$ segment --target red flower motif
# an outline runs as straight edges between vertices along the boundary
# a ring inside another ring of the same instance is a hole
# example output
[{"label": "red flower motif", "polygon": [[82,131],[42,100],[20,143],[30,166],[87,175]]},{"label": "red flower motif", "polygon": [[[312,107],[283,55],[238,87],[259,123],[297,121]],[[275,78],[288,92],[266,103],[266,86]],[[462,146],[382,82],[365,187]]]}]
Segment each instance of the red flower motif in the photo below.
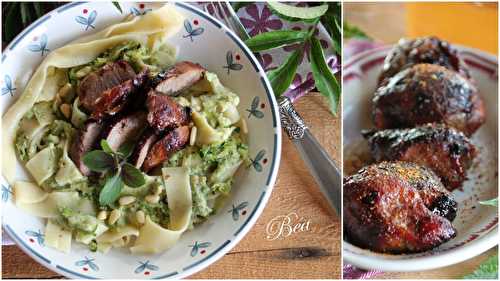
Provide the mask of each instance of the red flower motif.
[{"label": "red flower motif", "polygon": [[272,30],[277,30],[281,29],[283,25],[281,21],[275,18],[271,18],[272,14],[268,7],[266,5],[262,5],[262,9],[259,13],[259,8],[256,4],[252,4],[245,7],[246,11],[251,18],[250,19],[243,17],[240,18],[241,22],[247,30],[250,30],[249,33],[250,36],[254,36],[260,33],[266,32]]}]

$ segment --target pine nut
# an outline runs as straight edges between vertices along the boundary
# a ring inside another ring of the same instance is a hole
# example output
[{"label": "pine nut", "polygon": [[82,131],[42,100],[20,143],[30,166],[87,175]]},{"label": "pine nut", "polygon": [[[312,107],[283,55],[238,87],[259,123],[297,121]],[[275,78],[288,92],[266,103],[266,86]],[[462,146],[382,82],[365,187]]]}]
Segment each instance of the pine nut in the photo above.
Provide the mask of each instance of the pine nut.
[{"label": "pine nut", "polygon": [[134,202],[135,202],[136,198],[133,196],[124,196],[119,199],[119,204],[122,206],[128,205]]},{"label": "pine nut", "polygon": [[195,144],[197,132],[197,127],[195,126],[194,125],[191,129],[190,138],[190,142],[189,140],[190,146],[193,146]]},{"label": "pine nut", "polygon": [[156,185],[154,189],[154,190],[153,194],[156,195],[160,195],[162,193],[163,189],[162,185]]},{"label": "pine nut", "polygon": [[113,224],[120,218],[121,214],[120,210],[116,209],[114,209],[110,214],[108,220],[108,224],[112,225]]},{"label": "pine nut", "polygon": [[158,203],[160,198],[160,196],[158,195],[150,194],[152,195],[147,195],[145,198],[145,200],[149,203]]},{"label": "pine nut", "polygon": [[71,106],[68,104],[65,103],[60,105],[60,110],[65,117],[69,119],[71,115]]},{"label": "pine nut", "polygon": [[102,221],[106,220],[106,219],[108,215],[107,211],[103,210],[99,212],[97,216],[97,218],[100,220],[104,220]]},{"label": "pine nut", "polygon": [[69,93],[70,93],[72,89],[72,85],[69,83],[68,83],[62,87],[58,92],[58,95],[62,98],[63,98],[67,97]]},{"label": "pine nut", "polygon": [[248,134],[248,129],[247,124],[245,120],[246,119],[241,119],[241,129],[243,133],[244,134]]},{"label": "pine nut", "polygon": [[144,224],[145,222],[145,213],[141,210],[140,210],[136,212],[136,219],[139,224]]}]

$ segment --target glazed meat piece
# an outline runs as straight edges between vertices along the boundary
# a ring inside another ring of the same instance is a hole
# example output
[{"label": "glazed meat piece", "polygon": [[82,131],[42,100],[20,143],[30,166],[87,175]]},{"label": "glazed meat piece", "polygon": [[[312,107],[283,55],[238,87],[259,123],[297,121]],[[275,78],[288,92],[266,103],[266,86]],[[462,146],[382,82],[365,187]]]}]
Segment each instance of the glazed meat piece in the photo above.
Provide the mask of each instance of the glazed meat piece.
[{"label": "glazed meat piece", "polygon": [[183,126],[175,129],[166,134],[165,136],[154,144],[148,153],[142,167],[142,169],[146,172],[168,160],[171,155],[184,147],[189,140],[190,130],[188,126]]},{"label": "glazed meat piece", "polygon": [[456,232],[450,221],[456,214],[456,203],[434,173],[426,168],[413,163],[403,162],[383,162],[365,167],[355,174],[344,179],[343,194],[344,229],[348,240],[354,244],[378,252],[398,254],[422,252],[434,248],[456,236]]},{"label": "glazed meat piece", "polygon": [[142,165],[152,145],[157,141],[158,137],[154,132],[152,129],[147,129],[142,135],[137,144],[131,158],[132,158],[132,164],[137,168],[141,168]]},{"label": "glazed meat piece", "polygon": [[71,147],[68,154],[83,175],[88,177],[91,173],[88,167],[84,164],[82,159],[85,154],[90,151],[94,149],[100,138],[99,137],[104,126],[103,124],[95,121],[88,121],[80,131],[79,129],[72,143]]},{"label": "glazed meat piece", "polygon": [[102,138],[106,139],[110,147],[116,152],[120,147],[122,145],[127,142],[132,142],[138,139],[141,133],[146,127],[147,124],[146,119],[146,112],[137,112],[126,116],[122,116],[110,122],[106,129],[103,133]]},{"label": "glazed meat piece", "polygon": [[148,111],[147,119],[150,126],[154,128],[158,133],[166,129],[169,129],[188,124],[190,120],[190,111],[189,107],[184,107],[179,104],[170,97],[152,90],[148,94],[146,103]]},{"label": "glazed meat piece", "polygon": [[206,70],[198,64],[193,63],[188,61],[183,61],[176,64],[166,72],[159,75],[158,79],[161,80],[155,88],[156,91],[161,93],[165,95],[174,96],[178,95],[181,91],[193,85],[202,79]]},{"label": "glazed meat piece", "polygon": [[98,70],[89,74],[82,79],[78,87],[77,92],[80,102],[85,110],[90,113],[94,111],[97,102],[104,92],[129,80],[133,80],[135,78],[136,74],[133,68],[125,61],[116,61],[118,62],[108,63]]},{"label": "glazed meat piece", "polygon": [[378,131],[367,131],[363,132],[364,137],[369,141],[372,155],[377,162],[382,161],[393,161],[397,160],[416,163],[427,167],[434,171],[440,178],[445,187],[451,191],[461,186],[466,177],[466,172],[472,164],[472,161],[476,155],[476,148],[464,134],[452,128],[442,125],[427,124],[423,126],[410,129],[393,129]]},{"label": "glazed meat piece", "polygon": [[474,133],[485,121],[485,111],[483,102],[475,86],[462,76],[441,66],[426,64],[419,64],[402,71],[388,81],[387,85],[380,86],[375,93],[373,100],[373,108],[372,115],[375,127],[381,129],[413,127],[417,125],[429,123],[444,123],[461,131],[468,135]]},{"label": "glazed meat piece", "polygon": [[98,120],[104,117],[105,115],[112,116],[116,114],[122,110],[129,102],[134,96],[134,102],[140,100],[144,100],[144,98],[137,97],[136,98],[137,94],[142,94],[139,91],[147,77],[147,71],[143,71],[136,76],[132,79],[127,80],[122,83],[102,92],[99,98],[95,101],[94,110],[91,115],[91,118]]},{"label": "glazed meat piece", "polygon": [[379,79],[380,82],[390,78],[399,72],[416,64],[420,64],[422,63],[439,65],[462,74],[465,78],[470,78],[468,70],[463,62],[458,55],[456,50],[451,47],[448,42],[439,39],[435,37],[423,37],[412,40],[401,39],[398,43],[389,53],[385,59],[382,72]]}]

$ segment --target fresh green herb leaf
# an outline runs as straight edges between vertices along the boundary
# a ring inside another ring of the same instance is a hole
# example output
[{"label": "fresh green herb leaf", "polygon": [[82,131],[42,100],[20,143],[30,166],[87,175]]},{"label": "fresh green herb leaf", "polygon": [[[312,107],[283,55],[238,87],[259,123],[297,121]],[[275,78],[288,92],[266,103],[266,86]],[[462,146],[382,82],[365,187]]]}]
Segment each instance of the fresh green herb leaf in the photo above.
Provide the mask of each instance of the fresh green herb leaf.
[{"label": "fresh green herb leaf", "polygon": [[344,21],[343,26],[343,35],[345,39],[356,38],[358,38],[371,39],[367,34],[357,27],[353,25],[351,25],[346,21]]},{"label": "fresh green herb leaf", "polygon": [[308,32],[303,31],[287,30],[282,30],[278,31],[274,31],[262,33],[255,36],[245,41],[246,45],[254,52],[258,52],[261,51],[280,47],[292,44],[304,42],[307,38]]},{"label": "fresh green herb leaf", "polygon": [[102,172],[116,168],[114,158],[109,154],[101,150],[95,150],[85,154],[82,159],[84,164],[91,170],[97,172]]},{"label": "fresh green herb leaf", "polygon": [[112,3],[121,14],[123,14],[122,8],[121,7],[118,1],[112,1]]},{"label": "fresh green herb leaf", "polygon": [[42,10],[41,3],[37,2],[34,2],[33,5],[35,12],[37,18],[38,16],[38,18],[43,16],[43,12]]},{"label": "fresh green herb leaf", "polygon": [[463,276],[463,279],[489,279],[498,280],[498,255],[496,255],[489,258],[478,267],[473,273]]},{"label": "fresh green herb leaf", "polygon": [[25,3],[20,3],[20,9],[21,19],[23,23],[25,26],[29,24],[30,22],[30,17],[28,9],[29,9],[29,4]]},{"label": "fresh green herb leaf", "polygon": [[114,152],[112,148],[110,146],[106,139],[102,139],[100,142],[101,148],[102,148],[104,152],[111,154],[115,153]]},{"label": "fresh green herb leaf", "polygon": [[252,2],[231,2],[231,5],[234,11],[237,12],[239,9],[244,7],[248,5],[254,3]]},{"label": "fresh green herb leaf", "polygon": [[493,198],[495,199],[492,199],[484,201],[479,201],[479,204],[484,205],[486,205],[498,207],[498,198]]},{"label": "fresh green herb leaf", "polygon": [[[23,27],[23,26],[20,20],[18,6],[19,8],[20,3],[14,3],[16,2],[12,3],[7,3],[3,4],[9,6],[5,8],[7,10],[3,28],[4,28],[5,32],[5,35],[3,39],[7,42],[9,42],[14,39],[17,34],[22,31]],[[3,15],[3,10],[2,13]]]},{"label": "fresh green herb leaf", "polygon": [[126,163],[122,166],[121,175],[123,181],[127,186],[134,187],[139,187],[145,184],[145,179],[143,173],[133,165]]},{"label": "fresh green herb leaf", "polygon": [[117,200],[123,187],[123,182],[121,178],[119,172],[112,177],[107,178],[106,182],[99,195],[99,203],[103,206],[111,204]]},{"label": "fresh green herb leaf", "polygon": [[310,22],[322,16],[328,9],[328,5],[326,4],[321,5],[313,7],[299,7],[272,1],[274,2],[268,2],[268,5],[272,12],[281,18],[290,21],[299,21]]},{"label": "fresh green herb leaf", "polygon": [[119,153],[122,158],[123,156],[123,159],[127,159],[132,153],[134,148],[134,143],[132,142],[127,142],[120,146],[120,147],[118,150],[118,155]]},{"label": "fresh green herb leaf", "polygon": [[311,51],[310,55],[311,59],[311,67],[316,87],[321,93],[324,96],[328,98],[330,105],[331,113],[336,114],[338,106],[338,102],[340,97],[340,87],[336,79],[329,68],[326,62],[321,45],[320,41],[316,38],[311,38]]},{"label": "fresh green herb leaf", "polygon": [[294,77],[296,73],[297,68],[300,63],[302,56],[303,47],[295,50],[285,61],[280,67],[271,71],[267,74],[273,88],[274,94],[278,97],[282,95],[288,88],[292,82]]}]

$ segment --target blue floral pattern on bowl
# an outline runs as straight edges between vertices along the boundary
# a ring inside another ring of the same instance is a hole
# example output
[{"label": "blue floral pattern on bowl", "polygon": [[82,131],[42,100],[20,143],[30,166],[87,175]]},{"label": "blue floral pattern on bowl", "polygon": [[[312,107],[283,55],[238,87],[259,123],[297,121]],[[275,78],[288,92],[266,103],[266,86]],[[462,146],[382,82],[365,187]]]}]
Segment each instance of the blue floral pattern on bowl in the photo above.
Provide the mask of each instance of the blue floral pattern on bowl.
[{"label": "blue floral pattern on bowl", "polygon": [[196,20],[193,20],[193,25],[191,23],[190,21],[186,19],[184,22],[184,27],[187,33],[186,35],[183,35],[183,38],[190,38],[191,42],[194,42],[193,37],[203,34],[204,30],[204,28],[202,27],[193,28],[193,27],[194,24],[196,27],[199,23],[199,21],[195,19]]},{"label": "blue floral pattern on bowl", "polygon": [[234,221],[238,221],[241,215],[245,216],[247,212],[246,209],[249,203],[246,201],[235,206],[233,203],[231,210],[230,210],[227,212],[232,214],[231,215]]},{"label": "blue floral pattern on bowl", "polygon": [[8,94],[12,97],[15,92],[16,88],[14,87],[13,82],[9,75],[5,75],[4,78],[4,82],[5,86],[1,88],[1,94],[2,96]]},{"label": "blue floral pattern on bowl", "polygon": [[[264,114],[259,108],[260,99],[257,95],[252,101],[251,108],[246,110],[248,112],[249,112],[248,118],[254,116],[257,118],[262,119],[264,116]],[[262,109],[266,106],[265,105],[263,102],[260,106]]]},{"label": "blue floral pattern on bowl", "polygon": [[199,253],[202,255],[206,253],[206,248],[210,247],[211,246],[211,242],[204,242],[194,241],[196,242],[188,247],[192,248],[190,254],[191,257],[195,257]]},{"label": "blue floral pattern on bowl", "polygon": [[75,266],[81,267],[83,271],[88,271],[90,267],[93,271],[99,271],[99,269],[98,265],[94,262],[95,260],[94,258],[90,258],[86,256],[85,256],[83,260],[78,260],[80,261],[75,262]]},{"label": "blue floral pattern on bowl", "polygon": [[2,200],[3,202],[7,202],[9,199],[9,198],[13,193],[11,187],[8,185],[6,185],[2,184]]},{"label": "blue floral pattern on bowl", "polygon": [[35,37],[34,36],[34,41],[38,41],[39,42],[28,45],[28,49],[32,52],[40,52],[42,57],[47,53],[50,51],[47,47],[48,43],[48,38],[46,34],[43,34],[39,37],[41,38]]},{"label": "blue floral pattern on bowl", "polygon": [[39,229],[38,231],[34,231],[30,230],[24,231],[26,232],[24,233],[30,237],[29,240],[32,243],[34,243],[36,239],[37,243],[39,244],[37,245],[44,246],[44,237],[45,237],[41,230]]},{"label": "blue floral pattern on bowl", "polygon": [[227,63],[223,68],[227,69],[227,74],[230,74],[231,69],[232,70],[236,71],[240,71],[243,69],[243,65],[236,62],[235,61],[235,60],[238,61],[240,60],[240,55],[236,54],[234,58],[233,59],[233,55],[232,51],[227,51],[226,56],[226,63]]},{"label": "blue floral pattern on bowl", "polygon": [[[98,11],[94,10],[87,16],[89,17],[80,16],[76,16],[74,20],[85,27],[85,30],[88,30],[90,28],[95,29],[95,27],[93,24],[95,21],[97,16],[97,12]],[[89,10],[85,9],[83,10],[83,14],[87,14]]]},{"label": "blue floral pattern on bowl", "polygon": [[[266,152],[264,151],[266,150],[260,150],[257,154],[254,159],[251,159],[250,158],[252,167],[258,172],[262,172],[263,168],[263,166],[261,165],[267,163],[267,158],[264,158]],[[263,161],[262,162],[262,164],[259,162]]]},{"label": "blue floral pattern on bowl", "polygon": [[150,275],[151,272],[149,271],[158,271],[159,269],[159,267],[153,264],[148,260],[144,261],[146,262],[139,262],[140,266],[137,267],[134,271],[135,274],[139,274],[142,273],[145,275]]}]

